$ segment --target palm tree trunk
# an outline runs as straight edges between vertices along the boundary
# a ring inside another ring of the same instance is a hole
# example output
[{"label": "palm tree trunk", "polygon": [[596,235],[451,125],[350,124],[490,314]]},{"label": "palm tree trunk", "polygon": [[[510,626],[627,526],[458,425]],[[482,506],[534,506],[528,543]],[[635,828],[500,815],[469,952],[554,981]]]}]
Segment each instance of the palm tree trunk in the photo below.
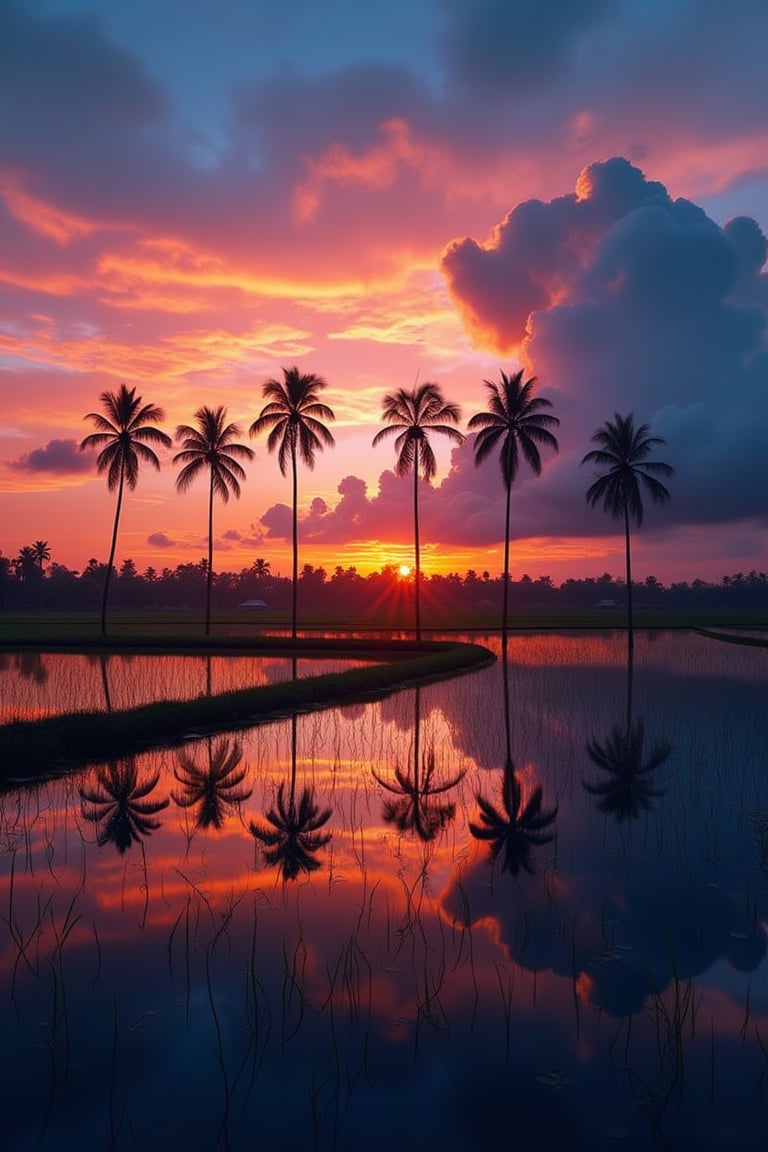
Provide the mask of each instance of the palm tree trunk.
[{"label": "palm tree trunk", "polygon": [[420,463],[420,447],[417,440],[414,464],[414,534],[415,556],[415,616],[416,638],[417,642],[421,642],[420,590],[420,551],[419,528],[418,493],[419,467]]},{"label": "palm tree trunk", "polygon": [[632,579],[631,570],[630,533],[629,512],[627,504],[625,503],[624,511],[625,523],[625,544],[628,620],[628,650],[631,655],[633,651],[634,644],[633,625]]},{"label": "palm tree trunk", "polygon": [[510,517],[511,483],[506,485],[505,537],[504,560],[504,575],[502,621],[502,637],[504,645],[506,645],[508,622],[509,562],[510,540]]},{"label": "palm tree trunk", "polygon": [[214,498],[213,475],[213,469],[211,466],[211,472],[209,492],[208,531],[208,566],[206,586],[206,608],[205,635],[209,637],[210,631],[211,601],[212,580],[213,542],[213,504]]},{"label": "palm tree trunk", "polygon": [[110,583],[116,548],[120,515],[124,486],[124,465],[122,461],[118,486],[118,491],[109,558],[106,571],[102,596],[101,613],[101,635],[106,637],[106,610]]},{"label": "palm tree trunk", "polygon": [[292,605],[292,639],[297,639],[297,594],[298,572],[298,483],[295,438],[291,448],[292,471],[293,505],[292,540],[293,558]]}]

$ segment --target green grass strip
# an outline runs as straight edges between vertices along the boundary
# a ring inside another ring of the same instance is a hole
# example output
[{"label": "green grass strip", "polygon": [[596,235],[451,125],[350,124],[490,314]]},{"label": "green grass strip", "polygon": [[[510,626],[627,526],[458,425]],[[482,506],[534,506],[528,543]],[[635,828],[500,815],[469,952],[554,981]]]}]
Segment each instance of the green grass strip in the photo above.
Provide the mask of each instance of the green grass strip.
[{"label": "green grass strip", "polygon": [[[0,726],[0,791],[59,774],[69,769],[134,755],[152,748],[173,746],[204,735],[250,727],[291,714],[367,700],[394,692],[404,687],[444,679],[488,665],[496,659],[491,651],[479,645],[463,643],[353,640],[278,642],[274,638],[259,645],[253,643],[212,642],[205,650],[278,652],[283,656],[346,654],[349,658],[374,659],[382,662],[341,672],[232,691],[187,701],[162,701],[127,710],[107,712],[80,712],[31,721],[14,721]],[[144,650],[141,638],[131,642],[109,643],[109,651]],[[163,651],[176,652],[188,649],[176,640],[167,643]],[[155,639],[151,650],[158,651],[163,646]]]}]

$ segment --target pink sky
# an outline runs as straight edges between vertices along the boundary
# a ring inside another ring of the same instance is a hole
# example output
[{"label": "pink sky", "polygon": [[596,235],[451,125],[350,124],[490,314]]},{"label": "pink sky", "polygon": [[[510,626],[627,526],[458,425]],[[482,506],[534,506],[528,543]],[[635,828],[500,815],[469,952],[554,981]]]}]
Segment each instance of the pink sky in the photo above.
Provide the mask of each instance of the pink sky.
[{"label": "pink sky", "polygon": [[[90,557],[106,560],[114,505],[92,456],[76,451],[101,392],[127,384],[164,409],[169,434],[201,405],[223,405],[256,452],[240,500],[215,508],[215,567],[238,571],[260,556],[289,573],[288,486],[262,440],[249,442],[245,430],[261,409],[263,381],[293,364],[326,377],[336,445],[300,476],[301,562],[370,569],[411,559],[411,484],[394,478],[392,443],[371,448],[386,392],[434,379],[467,418],[485,406],[484,380],[523,366],[560,417],[560,450],[538,479],[523,473],[513,495],[513,574],[565,576],[623,572],[622,542],[608,516],[585,505],[590,474],[578,466],[595,429],[616,412],[632,412],[668,441],[659,456],[675,466],[670,505],[650,510],[635,543],[636,578],[706,579],[766,566],[768,401],[766,231],[768,227],[767,8],[755,0],[658,2],[467,0],[318,5],[306,0],[271,7],[233,0],[215,8],[169,0],[160,9],[148,0],[8,0],[0,13],[0,548],[10,558],[34,539],[48,540],[54,560],[80,570]],[[503,492],[496,463],[475,470],[471,442],[457,450],[434,439],[440,473],[423,500],[424,570],[502,570]],[[160,568],[200,559],[206,552],[206,486],[177,496],[169,452],[159,475],[145,471],[124,506],[117,557]]]}]

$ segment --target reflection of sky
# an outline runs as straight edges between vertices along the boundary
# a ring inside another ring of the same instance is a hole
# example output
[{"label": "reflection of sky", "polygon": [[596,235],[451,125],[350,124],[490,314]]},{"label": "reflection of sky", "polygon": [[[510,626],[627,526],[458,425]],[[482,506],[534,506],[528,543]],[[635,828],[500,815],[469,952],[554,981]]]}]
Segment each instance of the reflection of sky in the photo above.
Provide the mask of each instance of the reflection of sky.
[{"label": "reflection of sky", "polygon": [[[669,633],[638,637],[632,703],[650,744],[665,738],[673,747],[657,778],[664,793],[639,820],[621,825],[600,813],[581,784],[597,771],[584,752],[588,738],[604,739],[626,713],[624,638],[533,637],[513,640],[510,650],[511,741],[525,789],[541,782],[546,806],[558,805],[555,842],[537,848],[534,876],[494,874],[466,826],[476,815],[474,792],[497,798],[505,748],[500,665],[420,690],[420,747],[434,746],[439,773],[469,772],[451,794],[457,817],[431,845],[400,835],[382,819],[383,794],[371,775],[409,766],[414,750],[414,692],[406,691],[371,705],[304,715],[297,724],[297,782],[334,810],[327,827],[334,835],[311,879],[284,887],[273,870],[261,869],[247,820],[261,816],[291,771],[291,724],[287,721],[240,734],[252,795],[217,833],[195,832],[186,812],[173,804],[157,813],[162,827],[120,856],[110,843],[98,850],[95,827],[82,813],[78,788],[92,773],[0,797],[0,972],[3,986],[0,1080],[15,1108],[5,1110],[10,1149],[42,1148],[131,1147],[251,1148],[257,1135],[271,1147],[454,1149],[488,1146],[505,1126],[512,1147],[623,1147],[685,1146],[750,1149],[763,1146],[766,1060],[758,1040],[768,1037],[768,965],[764,962],[767,879],[749,812],[768,812],[767,739],[760,706],[762,653]],[[138,760],[142,781],[162,771],[151,801],[171,796],[177,752],[166,750]],[[202,743],[188,750],[204,763]]]}]

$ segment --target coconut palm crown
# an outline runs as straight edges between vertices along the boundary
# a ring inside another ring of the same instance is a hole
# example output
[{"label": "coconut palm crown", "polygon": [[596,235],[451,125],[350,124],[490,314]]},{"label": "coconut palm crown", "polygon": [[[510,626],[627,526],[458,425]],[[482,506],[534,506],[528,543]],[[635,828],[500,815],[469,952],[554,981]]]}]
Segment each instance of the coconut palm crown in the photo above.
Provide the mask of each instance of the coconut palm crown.
[{"label": "coconut palm crown", "polygon": [[159,471],[161,463],[151,445],[169,448],[172,442],[170,437],[154,425],[164,419],[163,409],[153,404],[142,404],[142,396],[137,396],[135,387],[130,389],[123,383],[117,393],[105,391],[99,397],[105,412],[90,412],[83,418],[92,421],[97,430],[84,438],[80,444],[80,451],[91,448],[100,450],[96,460],[98,473],[107,472],[108,491],[118,491],[109,558],[106,569],[101,608],[101,634],[106,635],[106,610],[111,576],[114,560],[124,489],[135,490],[142,462]]},{"label": "coconut palm crown", "polygon": [[323,422],[336,419],[333,410],[319,399],[319,392],[328,386],[325,379],[313,373],[303,374],[294,366],[289,369],[283,368],[283,380],[269,379],[263,385],[263,397],[267,402],[249,428],[249,435],[254,436],[268,431],[267,447],[270,453],[277,450],[279,467],[284,477],[290,465],[292,480],[292,534],[293,556],[292,598],[292,635],[295,640],[297,633],[298,540],[298,462],[305,464],[310,470],[314,468],[316,452],[334,445],[334,437]]},{"label": "coconut palm crown", "polygon": [[186,492],[197,477],[208,468],[209,474],[208,526],[208,561],[207,566],[205,635],[210,633],[211,594],[213,570],[213,512],[214,496],[218,495],[224,503],[228,502],[230,493],[239,498],[241,491],[240,484],[245,478],[245,472],[239,460],[253,460],[254,453],[248,446],[233,441],[242,432],[237,424],[226,422],[227,408],[220,406],[214,409],[204,405],[193,414],[197,426],[179,425],[175,434],[183,447],[173,458],[173,463],[182,465],[176,480],[176,489],[182,493]]},{"label": "coconut palm crown", "polygon": [[420,475],[429,482],[436,476],[437,463],[429,438],[430,431],[445,436],[460,444],[466,438],[456,427],[460,418],[460,410],[457,405],[446,401],[438,383],[425,382],[409,391],[402,388],[384,397],[381,416],[386,425],[377,432],[372,441],[374,448],[387,436],[394,435],[397,458],[395,470],[398,476],[404,476],[413,471],[414,483],[413,498],[414,514],[415,594],[416,638],[421,640],[420,595],[420,558],[418,481]]},{"label": "coconut palm crown", "polygon": [[587,502],[594,508],[599,503],[614,519],[624,519],[629,649],[633,646],[632,585],[631,569],[630,520],[640,527],[644,518],[643,492],[650,496],[654,504],[662,504],[669,500],[670,492],[658,478],[672,476],[675,470],[667,463],[647,459],[654,447],[667,443],[663,437],[650,434],[650,426],[646,422],[635,429],[633,413],[624,416],[615,412],[613,423],[609,420],[594,433],[591,441],[599,446],[583,456],[581,464],[591,462],[604,470],[590,486],[586,493]]},{"label": "coconut palm crown", "polygon": [[550,400],[533,394],[537,381],[535,376],[524,382],[522,369],[511,376],[502,371],[500,384],[486,379],[484,383],[489,392],[487,410],[473,415],[468,422],[468,429],[477,432],[474,444],[475,466],[479,465],[498,449],[501,473],[506,495],[502,626],[503,634],[507,629],[509,570],[511,488],[517,476],[522,457],[536,476],[541,475],[542,467],[540,445],[558,451],[558,441],[550,429],[559,426],[559,419],[544,410],[553,407]]}]

